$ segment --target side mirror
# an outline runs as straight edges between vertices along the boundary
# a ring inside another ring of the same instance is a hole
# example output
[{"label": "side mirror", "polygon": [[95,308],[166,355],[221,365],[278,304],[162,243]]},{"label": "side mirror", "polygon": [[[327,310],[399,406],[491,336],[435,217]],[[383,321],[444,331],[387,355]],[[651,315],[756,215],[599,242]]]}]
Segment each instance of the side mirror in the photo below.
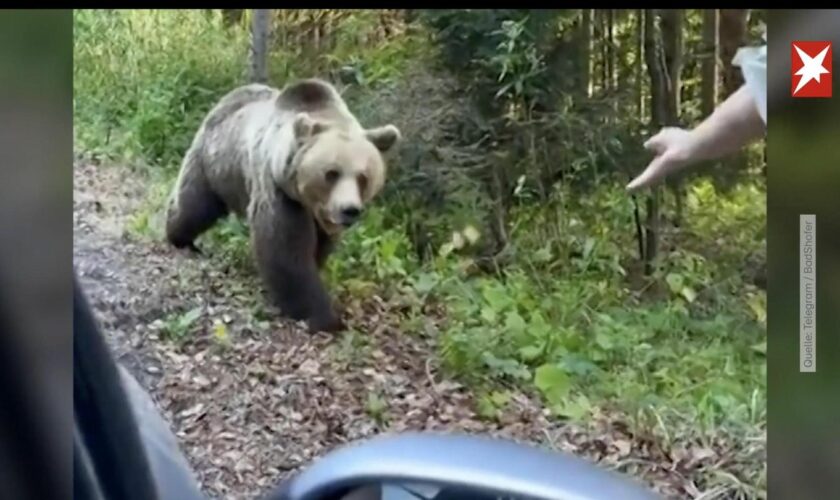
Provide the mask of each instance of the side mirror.
[{"label": "side mirror", "polygon": [[651,500],[660,498],[635,482],[570,455],[550,452],[510,441],[463,435],[410,433],[376,438],[333,451],[299,474],[280,485],[266,500],[493,500],[497,499],[538,500]]}]

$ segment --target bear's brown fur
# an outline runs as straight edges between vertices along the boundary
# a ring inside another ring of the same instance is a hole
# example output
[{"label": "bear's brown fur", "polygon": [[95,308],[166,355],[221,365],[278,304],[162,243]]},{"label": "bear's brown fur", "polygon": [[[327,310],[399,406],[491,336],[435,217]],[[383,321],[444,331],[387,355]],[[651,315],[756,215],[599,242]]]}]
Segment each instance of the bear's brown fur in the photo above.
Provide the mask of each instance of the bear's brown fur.
[{"label": "bear's brown fur", "polygon": [[186,154],[167,209],[166,237],[175,247],[196,249],[194,240],[230,212],[248,220],[253,250],[259,272],[274,301],[287,316],[298,320],[307,320],[312,331],[334,331],[344,327],[318,274],[342,231],[358,220],[364,206],[382,189],[386,176],[385,154],[392,151],[401,138],[399,130],[392,125],[368,129],[361,126],[333,86],[319,78],[296,81],[280,90],[261,84],[246,85],[233,90],[221,99],[205,118]]}]

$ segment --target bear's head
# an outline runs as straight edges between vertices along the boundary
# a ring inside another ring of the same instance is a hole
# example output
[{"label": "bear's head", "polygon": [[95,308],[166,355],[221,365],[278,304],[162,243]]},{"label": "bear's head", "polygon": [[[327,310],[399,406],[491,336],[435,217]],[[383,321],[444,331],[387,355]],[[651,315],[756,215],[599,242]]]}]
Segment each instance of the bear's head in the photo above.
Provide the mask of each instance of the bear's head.
[{"label": "bear's head", "polygon": [[392,124],[368,129],[357,129],[335,126],[328,122],[314,119],[303,111],[296,116],[293,126],[296,148],[291,160],[292,178],[294,197],[310,210],[323,230],[329,234],[338,234],[358,221],[365,207],[383,188],[386,177],[386,159],[401,139],[400,130]]}]

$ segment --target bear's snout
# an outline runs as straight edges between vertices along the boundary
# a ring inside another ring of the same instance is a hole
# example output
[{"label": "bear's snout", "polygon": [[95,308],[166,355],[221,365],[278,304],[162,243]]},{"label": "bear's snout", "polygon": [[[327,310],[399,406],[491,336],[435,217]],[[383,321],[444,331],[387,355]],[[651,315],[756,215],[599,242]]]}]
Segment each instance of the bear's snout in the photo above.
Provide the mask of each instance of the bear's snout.
[{"label": "bear's snout", "polygon": [[358,221],[362,213],[362,208],[357,206],[349,206],[341,209],[339,213],[339,222],[342,226],[347,227],[351,226]]}]

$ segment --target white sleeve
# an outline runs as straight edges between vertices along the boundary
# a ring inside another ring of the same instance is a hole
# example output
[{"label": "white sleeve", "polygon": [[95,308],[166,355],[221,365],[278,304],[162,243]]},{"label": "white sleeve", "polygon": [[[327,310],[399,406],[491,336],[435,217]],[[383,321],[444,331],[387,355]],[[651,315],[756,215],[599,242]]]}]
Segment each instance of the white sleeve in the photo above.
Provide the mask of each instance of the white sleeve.
[{"label": "white sleeve", "polygon": [[766,51],[768,46],[764,45],[759,47],[744,47],[739,49],[733,59],[732,64],[740,67],[747,87],[754,99],[760,115],[765,124],[767,123],[767,58]]}]

